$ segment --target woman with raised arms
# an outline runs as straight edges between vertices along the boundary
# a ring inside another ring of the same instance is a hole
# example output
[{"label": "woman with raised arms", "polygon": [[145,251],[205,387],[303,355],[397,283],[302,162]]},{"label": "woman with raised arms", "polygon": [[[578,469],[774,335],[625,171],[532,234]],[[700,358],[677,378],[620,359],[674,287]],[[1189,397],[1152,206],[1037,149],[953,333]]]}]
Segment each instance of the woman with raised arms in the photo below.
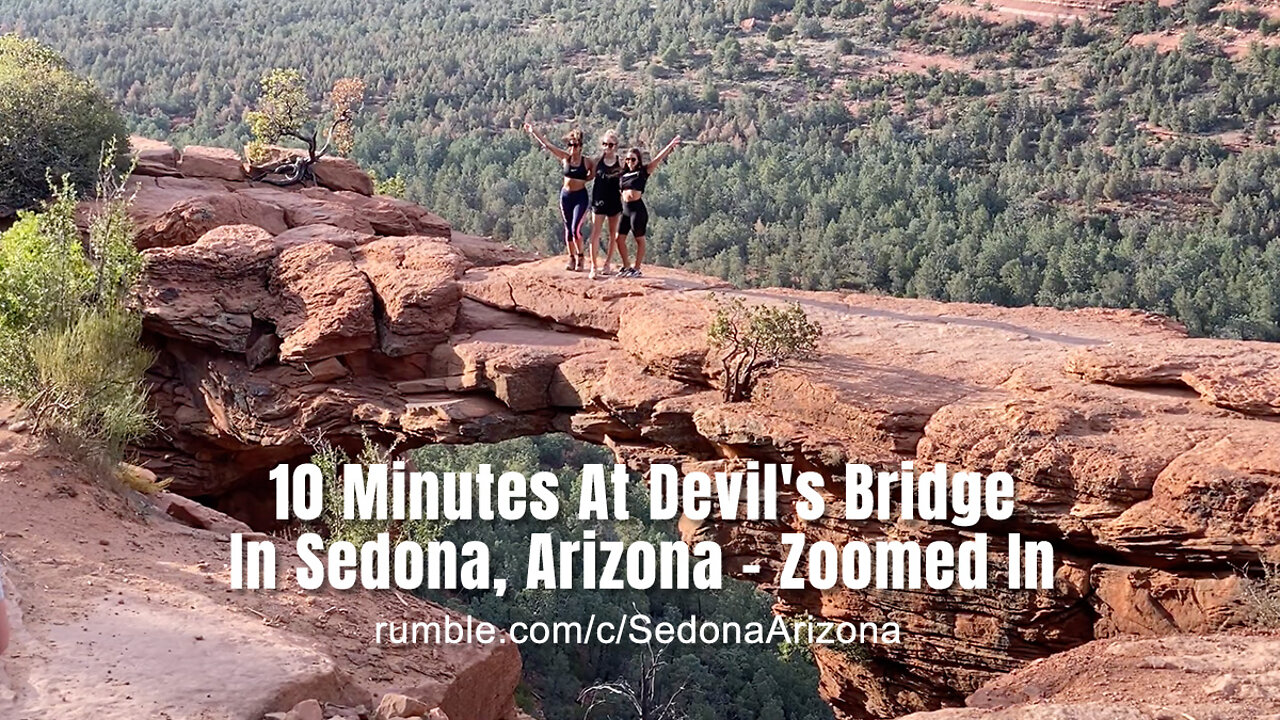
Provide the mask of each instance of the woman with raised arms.
[{"label": "woman with raised arms", "polygon": [[[641,267],[644,257],[648,218],[648,213],[643,196],[649,176],[653,174],[661,163],[681,142],[681,137],[676,135],[648,164],[643,163],[641,150],[637,147],[630,149],[624,158],[622,174],[619,181],[622,203],[622,216],[619,224],[618,241],[624,260],[624,269],[619,272],[619,277],[642,277]],[[625,237],[631,233],[635,238],[637,247],[635,264],[626,268]]]},{"label": "woman with raised arms", "polygon": [[534,137],[538,144],[561,161],[563,176],[562,188],[560,194],[560,206],[563,222],[563,231],[569,257],[567,270],[584,270],[583,240],[581,233],[581,226],[586,216],[589,204],[587,182],[593,177],[593,173],[583,154],[583,132],[578,129],[573,129],[563,137],[567,150],[555,146],[533,128],[531,124],[525,123],[524,130]]}]

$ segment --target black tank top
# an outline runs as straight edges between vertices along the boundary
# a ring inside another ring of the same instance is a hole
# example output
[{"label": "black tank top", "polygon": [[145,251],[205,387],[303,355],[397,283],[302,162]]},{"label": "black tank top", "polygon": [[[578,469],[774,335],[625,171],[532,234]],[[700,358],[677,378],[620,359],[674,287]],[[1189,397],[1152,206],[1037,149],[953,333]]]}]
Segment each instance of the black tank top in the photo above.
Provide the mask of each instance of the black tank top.
[{"label": "black tank top", "polygon": [[602,191],[611,191],[615,193],[619,192],[619,180],[622,173],[622,168],[620,160],[615,159],[615,163],[612,165],[605,164],[603,157],[597,161],[595,172],[595,182],[594,187],[597,192]]},{"label": "black tank top", "polygon": [[586,180],[588,176],[588,170],[585,161],[585,156],[581,157],[577,166],[570,166],[568,158],[564,162],[564,169],[563,174],[565,178],[580,180]]}]

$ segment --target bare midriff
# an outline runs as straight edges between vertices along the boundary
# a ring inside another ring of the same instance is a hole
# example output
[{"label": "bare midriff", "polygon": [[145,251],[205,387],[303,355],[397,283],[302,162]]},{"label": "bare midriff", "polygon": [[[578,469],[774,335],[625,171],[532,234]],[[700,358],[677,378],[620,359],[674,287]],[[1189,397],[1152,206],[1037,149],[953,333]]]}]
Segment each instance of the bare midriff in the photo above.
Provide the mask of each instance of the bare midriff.
[{"label": "bare midriff", "polygon": [[643,191],[632,189],[625,189],[620,192],[623,202],[635,202],[642,199]]}]

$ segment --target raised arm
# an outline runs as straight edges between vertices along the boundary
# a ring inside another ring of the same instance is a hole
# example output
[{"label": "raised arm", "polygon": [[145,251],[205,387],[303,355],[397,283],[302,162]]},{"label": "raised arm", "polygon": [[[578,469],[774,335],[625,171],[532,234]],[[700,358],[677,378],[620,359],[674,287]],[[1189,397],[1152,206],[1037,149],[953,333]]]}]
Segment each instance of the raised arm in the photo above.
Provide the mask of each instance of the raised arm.
[{"label": "raised arm", "polygon": [[553,145],[543,136],[529,123],[524,123],[524,130],[531,135],[540,146],[551,153],[560,160],[566,160],[570,154],[566,151]]},{"label": "raised arm", "polygon": [[656,155],[646,167],[647,172],[651,174],[655,171],[663,160],[682,142],[682,138],[677,135]]}]

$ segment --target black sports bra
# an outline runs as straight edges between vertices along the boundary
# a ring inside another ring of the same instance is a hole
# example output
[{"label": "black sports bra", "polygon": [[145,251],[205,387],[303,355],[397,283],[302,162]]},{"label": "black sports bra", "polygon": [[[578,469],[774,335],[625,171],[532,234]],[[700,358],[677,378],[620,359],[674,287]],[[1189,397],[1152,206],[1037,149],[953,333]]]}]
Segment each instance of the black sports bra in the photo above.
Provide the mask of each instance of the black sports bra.
[{"label": "black sports bra", "polygon": [[588,170],[585,161],[585,156],[581,157],[577,166],[570,166],[568,158],[564,162],[564,167],[563,174],[565,178],[579,180],[586,180],[588,177]]}]

